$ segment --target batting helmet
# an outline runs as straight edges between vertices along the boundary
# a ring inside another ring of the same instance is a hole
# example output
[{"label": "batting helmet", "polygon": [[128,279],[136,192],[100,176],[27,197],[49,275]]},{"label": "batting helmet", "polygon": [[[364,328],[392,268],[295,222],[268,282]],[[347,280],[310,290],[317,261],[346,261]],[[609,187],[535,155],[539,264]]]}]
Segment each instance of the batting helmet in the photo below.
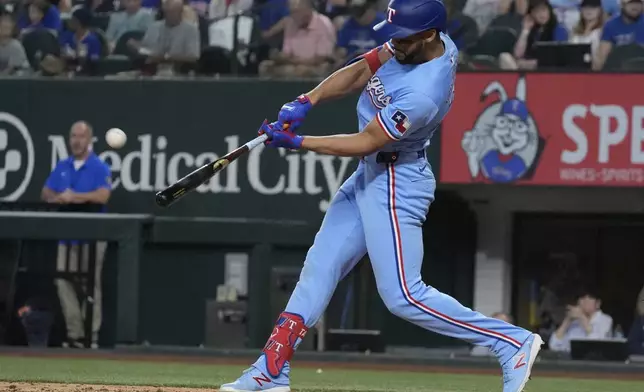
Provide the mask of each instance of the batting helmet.
[{"label": "batting helmet", "polygon": [[373,29],[377,31],[386,28],[390,30],[389,38],[404,38],[426,30],[435,29],[439,31],[444,31],[447,19],[445,6],[441,0],[391,0],[388,7],[385,20],[375,25]]}]

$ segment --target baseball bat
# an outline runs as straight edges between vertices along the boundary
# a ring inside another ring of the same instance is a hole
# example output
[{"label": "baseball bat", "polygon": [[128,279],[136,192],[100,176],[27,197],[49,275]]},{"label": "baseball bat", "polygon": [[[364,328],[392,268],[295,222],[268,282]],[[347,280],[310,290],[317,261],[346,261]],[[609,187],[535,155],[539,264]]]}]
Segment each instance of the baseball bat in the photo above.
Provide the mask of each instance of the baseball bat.
[{"label": "baseball bat", "polygon": [[156,193],[156,204],[162,207],[167,207],[171,205],[187,194],[206,182],[223,169],[229,164],[259,145],[265,142],[268,138],[267,134],[262,134],[213,162],[210,162],[197,169],[179,180],[165,189]]}]

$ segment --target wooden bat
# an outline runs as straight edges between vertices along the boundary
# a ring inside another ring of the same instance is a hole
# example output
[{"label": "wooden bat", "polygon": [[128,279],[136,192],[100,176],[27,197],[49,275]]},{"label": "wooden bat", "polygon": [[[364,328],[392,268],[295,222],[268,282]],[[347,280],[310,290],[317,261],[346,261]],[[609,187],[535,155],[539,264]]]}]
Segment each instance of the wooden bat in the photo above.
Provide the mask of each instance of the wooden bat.
[{"label": "wooden bat", "polygon": [[167,207],[174,203],[184,196],[198,187],[210,179],[228,165],[254,148],[265,142],[268,138],[267,134],[263,134],[214,161],[206,164],[187,175],[165,189],[156,194],[156,204],[162,207]]}]

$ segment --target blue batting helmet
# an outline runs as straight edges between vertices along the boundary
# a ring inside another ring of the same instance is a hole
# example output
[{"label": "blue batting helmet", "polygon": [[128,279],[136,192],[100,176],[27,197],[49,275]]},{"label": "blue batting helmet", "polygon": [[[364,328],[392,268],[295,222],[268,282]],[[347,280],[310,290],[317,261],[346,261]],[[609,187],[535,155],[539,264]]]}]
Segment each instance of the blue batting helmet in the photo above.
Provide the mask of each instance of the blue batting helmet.
[{"label": "blue batting helmet", "polygon": [[435,29],[439,31],[444,31],[447,19],[445,6],[441,0],[390,0],[386,14],[387,19],[375,25],[373,29],[377,31],[383,29],[389,29],[389,38],[404,38],[426,30]]}]

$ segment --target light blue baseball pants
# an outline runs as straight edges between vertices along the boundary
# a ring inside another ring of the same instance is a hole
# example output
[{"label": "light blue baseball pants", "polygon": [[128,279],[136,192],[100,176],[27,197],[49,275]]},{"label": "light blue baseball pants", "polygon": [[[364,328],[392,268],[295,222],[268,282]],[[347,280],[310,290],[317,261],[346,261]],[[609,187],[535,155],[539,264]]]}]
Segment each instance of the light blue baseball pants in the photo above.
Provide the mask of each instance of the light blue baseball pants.
[{"label": "light blue baseball pants", "polygon": [[309,250],[297,285],[286,308],[287,312],[301,315],[309,327],[315,325],[326,308],[339,281],[368,253],[375,276],[378,291],[386,306],[392,313],[428,330],[490,348],[503,363],[513,356],[530,334],[527,330],[484,315],[465,307],[451,297],[423,283],[420,274],[423,257],[422,227],[429,207],[434,198],[435,180],[426,157],[414,152],[402,154],[394,164],[377,164],[375,155],[362,159],[356,171],[346,181],[334,197],[312,246]]}]

